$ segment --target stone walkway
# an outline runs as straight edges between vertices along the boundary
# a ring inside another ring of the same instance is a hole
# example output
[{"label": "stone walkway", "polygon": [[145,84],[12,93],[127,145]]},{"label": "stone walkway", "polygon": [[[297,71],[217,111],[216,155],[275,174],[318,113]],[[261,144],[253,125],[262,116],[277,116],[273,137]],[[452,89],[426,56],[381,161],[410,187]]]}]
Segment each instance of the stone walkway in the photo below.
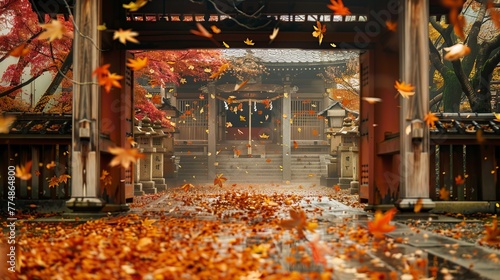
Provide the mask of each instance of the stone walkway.
[{"label": "stone walkway", "polygon": [[[171,217],[184,218],[188,217],[199,220],[215,220],[228,222],[257,223],[261,221],[260,215],[248,215],[248,210],[255,210],[246,202],[253,200],[249,197],[245,202],[215,209],[226,203],[235,203],[234,196],[248,192],[257,197],[261,195],[277,198],[282,195],[292,197],[297,196],[292,205],[279,205],[279,210],[275,211],[273,219],[281,220],[289,218],[287,211],[290,207],[297,207],[305,210],[309,220],[317,221],[318,227],[315,233],[307,232],[306,236],[309,241],[315,238],[315,234],[319,234],[321,242],[327,247],[342,249],[325,254],[326,263],[306,265],[298,263],[292,264],[286,262],[287,255],[294,246],[307,245],[308,241],[296,241],[286,249],[282,247],[269,257],[280,263],[285,270],[304,273],[320,271],[332,271],[331,279],[412,279],[413,275],[421,279],[464,279],[500,279],[500,252],[465,242],[409,227],[397,221],[408,219],[403,213],[394,217],[396,230],[387,234],[385,240],[368,239],[368,234],[365,230],[373,215],[358,208],[349,207],[329,197],[335,191],[331,188],[312,185],[284,184],[275,186],[257,185],[238,185],[221,189],[214,188],[220,193],[215,195],[213,186],[195,187],[196,191],[184,194],[175,191],[142,208],[131,210],[137,213],[147,213],[154,216],[155,211],[167,211]],[[261,236],[260,241],[253,236],[242,236],[247,244],[253,244],[270,240]],[[219,236],[220,240],[232,240],[230,236]],[[293,233],[280,237],[294,239]],[[304,255],[314,255],[308,248]],[[418,218],[418,214],[411,214],[412,219]],[[429,215],[421,214],[422,219],[426,219]],[[189,205],[185,205],[186,200],[193,203]],[[440,219],[451,220],[447,216]],[[221,198],[230,193],[229,197]]]},{"label": "stone walkway", "polygon": [[[77,226],[70,231],[50,235],[49,242],[38,237],[24,256],[24,262],[31,274],[18,279],[43,279],[47,275],[64,274],[60,267],[68,271],[81,269],[81,263],[86,264],[88,272],[80,271],[78,279],[118,279],[355,279],[500,279],[500,252],[409,227],[396,221],[409,218],[406,214],[397,215],[394,223],[398,228],[377,240],[367,231],[367,224],[373,215],[358,208],[350,207],[334,199],[337,195],[334,189],[307,184],[255,185],[226,182],[222,188],[212,185],[171,188],[157,200],[117,216],[110,216]],[[82,242],[81,236],[89,236],[95,239],[90,247],[82,247],[79,255],[54,249],[51,253],[56,255],[46,259],[36,259],[36,252],[47,247],[56,248],[60,243],[63,249]],[[286,230],[284,221],[292,221],[290,209],[303,210],[306,216],[301,227],[296,225]],[[57,266],[48,265],[50,259],[57,260]],[[428,215],[422,213],[421,218],[425,220]],[[304,238],[300,238],[300,230],[304,233]],[[67,279],[60,275],[56,279]]]}]

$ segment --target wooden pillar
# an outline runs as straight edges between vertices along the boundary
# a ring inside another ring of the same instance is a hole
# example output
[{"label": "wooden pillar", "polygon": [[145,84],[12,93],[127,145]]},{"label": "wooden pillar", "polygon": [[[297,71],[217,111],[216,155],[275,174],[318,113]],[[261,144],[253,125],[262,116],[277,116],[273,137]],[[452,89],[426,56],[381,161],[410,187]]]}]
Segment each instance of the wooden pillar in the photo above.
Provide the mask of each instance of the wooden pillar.
[{"label": "wooden pillar", "polygon": [[[74,51],[73,64],[73,79],[81,84],[75,83],[73,89],[73,123],[72,170],[72,184],[71,199],[66,203],[69,208],[75,211],[100,211],[104,205],[104,201],[99,198],[100,174],[100,162],[99,158],[100,152],[99,132],[100,108],[100,92],[92,73],[99,65],[99,37],[97,28],[100,23],[100,13],[99,8],[101,4],[100,0],[81,0],[75,2],[75,9],[74,16],[76,27],[80,31],[75,33],[73,44]],[[82,37],[79,33],[84,34],[86,38]]]},{"label": "wooden pillar", "polygon": [[284,181],[290,181],[292,177],[291,172],[291,147],[294,143],[291,143],[291,126],[290,119],[292,118],[291,111],[291,101],[293,97],[293,94],[290,82],[286,81],[284,85],[284,93],[288,93],[288,98],[282,98],[282,115],[283,113],[282,122],[282,154],[283,158],[282,169],[283,177],[282,177]]},{"label": "wooden pillar", "polygon": [[497,171],[495,161],[495,146],[490,144],[486,144],[481,146],[481,200],[486,201],[495,200],[497,199],[496,180],[496,173]]},{"label": "wooden pillar", "polygon": [[415,94],[407,98],[400,97],[401,112],[400,119],[400,140],[401,170],[400,197],[396,204],[400,209],[411,210],[420,198],[423,202],[423,209],[431,209],[435,207],[435,203],[429,198],[429,129],[423,120],[428,111],[429,95],[428,84],[429,78],[428,74],[429,64],[428,29],[429,8],[427,0],[402,0],[403,7],[398,26],[400,37],[400,79],[415,86]]},{"label": "wooden pillar", "polygon": [[217,119],[218,121],[217,112],[217,101],[215,98],[216,92],[215,83],[212,82],[208,84],[208,130],[208,155],[207,159],[208,167],[207,165],[208,172],[207,177],[208,175],[208,180],[214,179],[216,176],[216,146],[217,138],[216,140],[217,132]]}]

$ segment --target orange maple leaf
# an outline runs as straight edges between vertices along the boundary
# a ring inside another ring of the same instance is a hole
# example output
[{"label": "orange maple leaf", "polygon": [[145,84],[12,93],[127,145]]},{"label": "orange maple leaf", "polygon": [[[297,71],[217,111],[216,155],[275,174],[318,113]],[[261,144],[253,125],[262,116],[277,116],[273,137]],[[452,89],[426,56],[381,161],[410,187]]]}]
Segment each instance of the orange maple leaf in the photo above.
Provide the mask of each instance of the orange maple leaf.
[{"label": "orange maple leaf", "polygon": [[330,0],[331,4],[328,4],[327,7],[331,10],[332,10],[335,15],[340,15],[342,16],[351,15],[351,14],[350,10],[346,7],[344,5],[342,0]]},{"label": "orange maple leaf", "polygon": [[148,2],[148,0],[138,0],[135,2],[131,2],[128,4],[123,4],[122,7],[129,10],[130,12],[134,12],[138,10],[142,7],[146,5]]},{"label": "orange maple leaf", "polygon": [[320,264],[326,266],[326,260],[325,255],[331,253],[331,250],[327,245],[320,241],[320,235],[315,233],[312,239],[308,244],[311,248],[312,258],[315,263]]},{"label": "orange maple leaf", "polygon": [[459,175],[454,178],[455,180],[455,184],[457,185],[461,185],[465,183],[465,178],[464,178],[460,175]]},{"label": "orange maple leaf", "polygon": [[326,25],[322,25],[318,20],[316,23],[316,26],[313,26],[314,30],[312,33],[313,37],[318,38],[319,42],[319,45],[321,45],[324,35],[325,32],[326,34]]},{"label": "orange maple leaf", "polygon": [[58,179],[59,183],[62,183],[63,182],[67,184],[68,179],[72,177],[71,176],[67,174],[63,174],[59,176]]},{"label": "orange maple leaf", "polygon": [[442,187],[439,192],[440,196],[439,198],[442,200],[449,200],[450,196],[450,191],[443,187]]},{"label": "orange maple leaf", "polygon": [[136,32],[131,30],[131,29],[124,30],[121,28],[118,29],[120,30],[115,31],[113,35],[113,40],[114,40],[118,39],[122,44],[126,44],[127,41],[134,43],[139,43],[139,41],[135,38],[134,37],[140,34]]},{"label": "orange maple leaf", "polygon": [[335,185],[334,186],[334,190],[337,192],[339,192],[341,189],[339,185],[337,184]]},{"label": "orange maple leaf", "polygon": [[132,70],[137,71],[145,67],[147,67],[146,66],[148,62],[148,57],[143,57],[145,58],[129,59],[128,58],[128,62],[126,65],[132,69]]},{"label": "orange maple leaf", "polygon": [[270,107],[270,103],[272,102],[268,99],[266,99],[262,101],[262,104],[264,104],[266,109],[269,109]]},{"label": "orange maple leaf", "polygon": [[249,79],[246,80],[239,84],[235,85],[234,91],[238,91],[239,90],[248,83]]},{"label": "orange maple leaf", "polygon": [[293,141],[293,146],[296,150],[297,149],[299,145],[298,144],[296,141]]},{"label": "orange maple leaf", "polygon": [[308,230],[312,232],[314,232],[317,227],[317,223],[312,222],[308,222],[307,219],[305,212],[301,210],[290,209],[290,215],[291,219],[285,220],[280,221],[279,225],[285,229],[291,230],[295,228],[297,231],[299,239],[305,239],[305,235],[304,230]]},{"label": "orange maple leaf", "polygon": [[0,116],[0,133],[9,133],[10,129],[10,127],[16,119],[15,117],[11,116]]},{"label": "orange maple leaf", "polygon": [[485,225],[485,231],[486,235],[480,240],[490,245],[493,245],[500,244],[500,231],[498,228],[498,221],[495,217],[495,219],[493,219],[492,224],[491,226]]},{"label": "orange maple leaf", "polygon": [[41,28],[45,29],[38,37],[39,40],[48,39],[50,43],[56,39],[61,39],[66,31],[66,29],[62,23],[58,20],[52,19],[49,23],[45,24],[40,24]]},{"label": "orange maple leaf", "polygon": [[103,169],[101,173],[100,180],[103,181],[104,185],[112,185],[112,177],[108,171]]},{"label": "orange maple leaf", "polygon": [[49,188],[56,187],[60,184],[59,179],[58,177],[54,175],[52,178],[46,180],[49,182]]},{"label": "orange maple leaf", "polygon": [[405,98],[409,98],[409,96],[411,96],[415,94],[414,89],[415,91],[415,87],[413,85],[409,84],[407,84],[404,82],[399,83],[397,80],[395,83],[395,87],[404,99]]},{"label": "orange maple leaf", "polygon": [[384,23],[386,24],[386,28],[390,31],[395,32],[397,31],[397,22],[388,20]]},{"label": "orange maple leaf", "polygon": [[16,167],[15,177],[17,177],[21,179],[22,180],[27,180],[31,179],[32,175],[31,174],[32,161],[27,161],[23,167],[23,165],[17,166]]},{"label": "orange maple leaf", "polygon": [[108,93],[110,92],[111,88],[112,87],[121,88],[121,84],[120,84],[119,80],[123,79],[123,76],[119,75],[115,73],[111,73],[106,77],[102,79],[99,82],[100,85],[104,86],[105,91]]},{"label": "orange maple leaf", "polygon": [[209,78],[212,79],[216,79],[221,77],[225,71],[229,68],[229,64],[227,63],[225,63],[221,65],[217,71],[211,74]]},{"label": "orange maple leaf", "polygon": [[214,180],[214,185],[218,185],[219,187],[223,187],[223,183],[228,179],[224,177],[223,176],[222,172],[221,174],[218,174],[216,178]]},{"label": "orange maple leaf", "polygon": [[388,233],[393,231],[396,227],[395,225],[391,225],[389,224],[393,218],[397,211],[397,209],[396,208],[392,208],[384,213],[383,215],[381,211],[376,211],[374,216],[374,220],[368,222],[368,229],[371,234],[376,238],[383,238],[385,233]]},{"label": "orange maple leaf", "polygon": [[30,50],[29,47],[26,47],[26,43],[22,43],[22,44],[18,46],[10,51],[9,55],[15,57],[20,57],[24,56],[29,53]]},{"label": "orange maple leaf", "polygon": [[133,148],[127,149],[119,147],[109,147],[108,150],[111,154],[115,155],[115,156],[111,161],[109,165],[111,166],[115,166],[120,165],[125,168],[129,168],[130,164],[132,163],[136,163],[138,158],[143,158],[144,154],[140,153],[138,149],[137,148]]},{"label": "orange maple leaf", "polygon": [[221,29],[220,29],[215,25],[211,25],[210,27],[213,33],[217,34],[221,33]]},{"label": "orange maple leaf", "polygon": [[433,113],[430,112],[425,115],[424,120],[426,123],[428,127],[433,127],[435,126],[435,122],[439,120],[439,118]]},{"label": "orange maple leaf", "polygon": [[103,65],[98,67],[92,72],[92,76],[97,76],[98,82],[100,82],[103,78],[108,76],[110,72],[109,70],[110,64],[105,64]]}]

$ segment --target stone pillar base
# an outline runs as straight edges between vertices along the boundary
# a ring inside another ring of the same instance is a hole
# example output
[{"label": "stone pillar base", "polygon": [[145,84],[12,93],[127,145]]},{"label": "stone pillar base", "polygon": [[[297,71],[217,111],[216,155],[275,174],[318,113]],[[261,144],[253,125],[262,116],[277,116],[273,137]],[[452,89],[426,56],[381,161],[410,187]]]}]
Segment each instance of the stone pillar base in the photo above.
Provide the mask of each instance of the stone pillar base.
[{"label": "stone pillar base", "polygon": [[350,188],[350,184],[352,180],[352,178],[339,178],[339,180],[338,185],[339,185],[341,189],[348,189]]},{"label": "stone pillar base", "polygon": [[340,182],[338,177],[327,177],[321,176],[320,179],[320,184],[321,186],[332,187]]},{"label": "stone pillar base", "polygon": [[167,189],[167,185],[164,178],[153,178],[153,180],[155,183],[155,188],[156,188],[158,192],[165,191]]},{"label": "stone pillar base", "polygon": [[157,193],[157,190],[155,186],[155,182],[153,181],[143,181],[139,182],[142,184],[142,190],[147,194],[153,194]]},{"label": "stone pillar base", "polygon": [[[402,198],[404,199],[399,199],[395,204],[395,205],[399,210],[404,211],[413,211],[414,208],[419,198]],[[436,205],[430,198],[422,198],[422,207],[421,211],[428,211],[433,209]]]},{"label": "stone pillar base", "polygon": [[106,203],[102,200],[100,198],[94,197],[72,197],[70,200],[66,201],[66,206],[74,212],[98,212],[102,210]]},{"label": "stone pillar base", "polygon": [[145,194],[144,190],[143,192],[142,184],[140,183],[134,183],[134,196],[141,196]]},{"label": "stone pillar base", "polygon": [[357,181],[351,181],[350,184],[350,193],[353,194],[359,194],[359,182]]}]

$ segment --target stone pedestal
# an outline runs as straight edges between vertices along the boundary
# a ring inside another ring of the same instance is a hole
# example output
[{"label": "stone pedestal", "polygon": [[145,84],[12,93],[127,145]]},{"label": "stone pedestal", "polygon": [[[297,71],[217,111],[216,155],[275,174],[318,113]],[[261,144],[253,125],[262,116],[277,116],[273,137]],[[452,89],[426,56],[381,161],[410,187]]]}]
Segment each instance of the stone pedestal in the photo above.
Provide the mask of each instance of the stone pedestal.
[{"label": "stone pedestal", "polygon": [[339,185],[341,189],[346,189],[350,188],[351,181],[355,181],[357,178],[355,177],[356,169],[358,162],[358,147],[354,146],[346,146],[342,143],[338,148],[338,152],[340,160],[339,169],[339,174],[340,176],[339,181]]},{"label": "stone pedestal", "polygon": [[153,178],[152,169],[153,171],[153,156],[156,152],[156,148],[153,145],[153,136],[157,135],[151,124],[150,120],[146,115],[141,121],[141,125],[138,129],[142,132],[137,134],[136,140],[138,144],[139,151],[145,156],[137,161],[138,173],[138,181],[142,186],[141,190],[145,193],[151,194],[157,192]]},{"label": "stone pedestal", "polygon": [[333,154],[329,164],[327,164],[327,177],[321,176],[320,181],[320,185],[329,187],[333,187],[333,186],[338,184],[339,183],[339,179],[338,166],[336,153]]}]

